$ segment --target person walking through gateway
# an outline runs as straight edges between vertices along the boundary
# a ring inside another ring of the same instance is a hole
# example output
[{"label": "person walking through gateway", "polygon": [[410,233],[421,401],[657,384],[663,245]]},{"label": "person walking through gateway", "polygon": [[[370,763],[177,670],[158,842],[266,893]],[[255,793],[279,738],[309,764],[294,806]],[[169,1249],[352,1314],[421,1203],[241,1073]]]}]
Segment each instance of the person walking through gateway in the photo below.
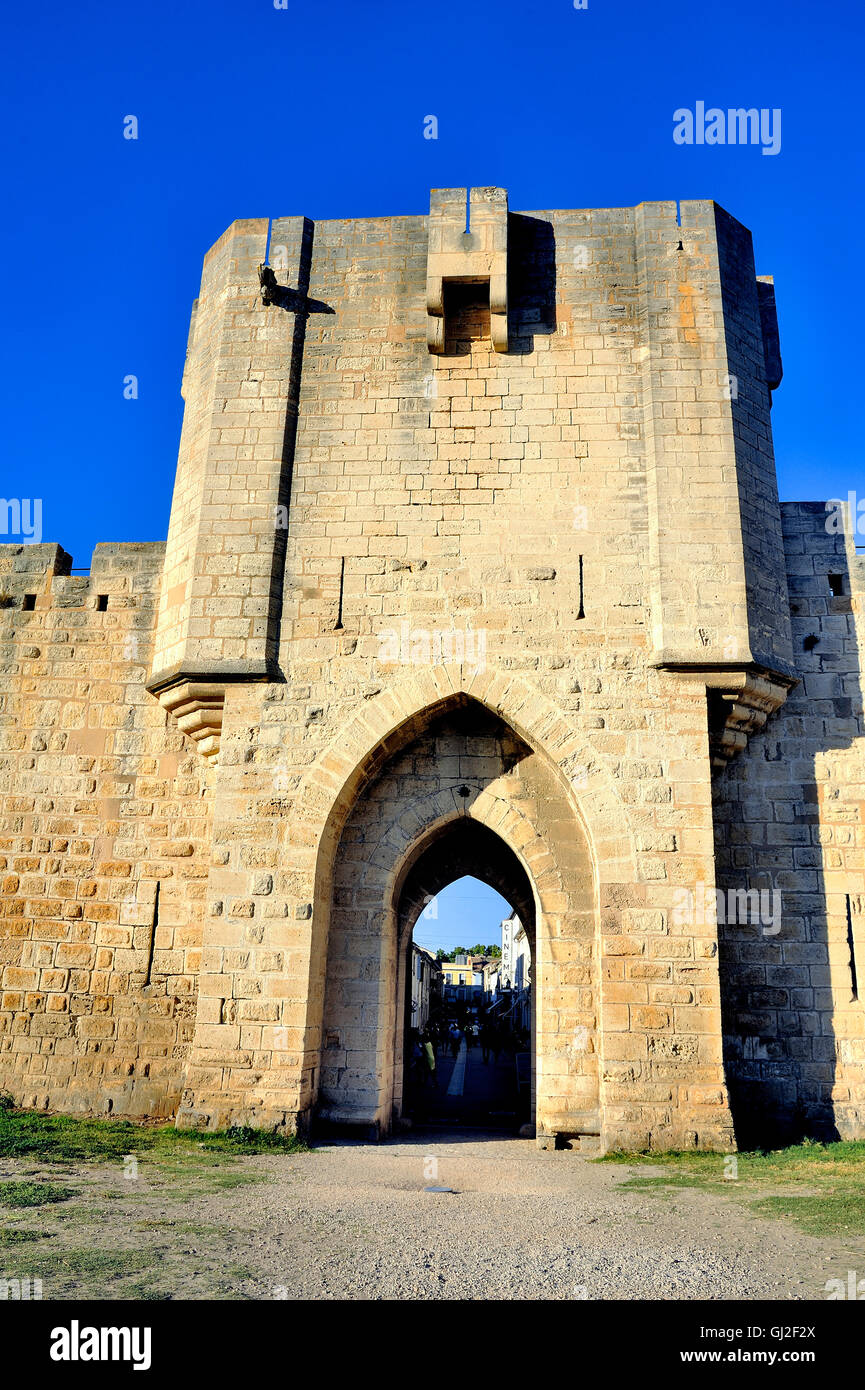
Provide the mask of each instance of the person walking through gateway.
[{"label": "person walking through gateway", "polygon": [[435,1087],[437,1083],[437,1067],[435,1051],[428,1029],[421,1036],[422,1049],[424,1060],[424,1081],[427,1086]]}]

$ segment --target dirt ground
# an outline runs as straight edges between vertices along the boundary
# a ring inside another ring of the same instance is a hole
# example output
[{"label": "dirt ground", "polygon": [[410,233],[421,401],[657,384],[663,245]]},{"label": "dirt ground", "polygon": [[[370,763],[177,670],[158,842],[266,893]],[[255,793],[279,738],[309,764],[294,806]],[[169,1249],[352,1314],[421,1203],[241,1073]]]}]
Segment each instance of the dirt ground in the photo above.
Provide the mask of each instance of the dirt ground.
[{"label": "dirt ground", "polygon": [[532,1141],[474,1134],[464,1137],[415,1137],[381,1145],[333,1144],[306,1153],[150,1161],[146,1155],[133,1164],[42,1165],[15,1158],[0,1162],[0,1180],[62,1183],[74,1195],[50,1205],[1,1211],[0,1274],[41,1279],[43,1299],[589,1299],[826,1299],[825,1281],[865,1269],[865,1237],[818,1238],[804,1234],[787,1221],[756,1216],[736,1196],[683,1188],[630,1191],[625,1185],[636,1168],[596,1163],[571,1152],[539,1153]]}]

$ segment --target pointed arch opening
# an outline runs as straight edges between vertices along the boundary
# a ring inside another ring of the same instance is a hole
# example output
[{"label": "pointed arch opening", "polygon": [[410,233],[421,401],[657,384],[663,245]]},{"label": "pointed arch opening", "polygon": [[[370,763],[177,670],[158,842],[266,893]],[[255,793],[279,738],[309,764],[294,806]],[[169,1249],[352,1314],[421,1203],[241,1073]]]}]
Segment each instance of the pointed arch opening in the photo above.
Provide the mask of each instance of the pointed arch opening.
[{"label": "pointed arch opening", "polygon": [[[397,886],[398,976],[398,1014],[395,1038],[394,1115],[413,1126],[462,1127],[514,1133],[534,1127],[535,1052],[533,971],[536,908],[534,890],[520,859],[501,837],[481,822],[457,816],[421,843]],[[470,885],[481,891],[480,896],[461,898],[456,914],[446,912],[447,898]],[[452,948],[438,961],[430,947]]]},{"label": "pointed arch opening", "polygon": [[368,1136],[389,1133],[404,1120],[406,962],[412,927],[430,894],[466,871],[498,888],[524,919],[533,937],[535,970],[534,1089],[536,1124],[545,1133],[596,1134],[599,1126],[596,919],[592,856],[580,819],[557,769],[489,708],[465,697],[458,703],[417,716],[403,744],[380,750],[357,786],[330,854],[321,863],[319,904],[324,896],[330,908],[325,935],[319,938],[321,1027],[313,1065],[318,1079],[312,1104],[319,1127],[337,1125]]}]

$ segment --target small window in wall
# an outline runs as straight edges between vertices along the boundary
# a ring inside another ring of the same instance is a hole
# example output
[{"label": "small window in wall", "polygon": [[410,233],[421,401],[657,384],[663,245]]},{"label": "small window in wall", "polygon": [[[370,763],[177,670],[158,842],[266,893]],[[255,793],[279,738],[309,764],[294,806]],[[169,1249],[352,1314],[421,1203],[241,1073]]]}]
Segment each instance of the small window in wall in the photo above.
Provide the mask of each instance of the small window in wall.
[{"label": "small window in wall", "polygon": [[457,281],[445,281],[443,288],[445,327],[445,352],[449,355],[469,355],[473,342],[489,342],[490,330],[489,282]]},{"label": "small window in wall", "polygon": [[107,611],[108,605],[108,595],[104,594],[97,595],[97,611]]},{"label": "small window in wall", "polygon": [[36,598],[36,594],[26,594],[23,596],[22,607],[23,611],[31,611],[35,610]]},{"label": "small window in wall", "polygon": [[828,580],[831,592],[835,596],[843,596],[845,593],[844,575],[840,573],[829,573]]}]

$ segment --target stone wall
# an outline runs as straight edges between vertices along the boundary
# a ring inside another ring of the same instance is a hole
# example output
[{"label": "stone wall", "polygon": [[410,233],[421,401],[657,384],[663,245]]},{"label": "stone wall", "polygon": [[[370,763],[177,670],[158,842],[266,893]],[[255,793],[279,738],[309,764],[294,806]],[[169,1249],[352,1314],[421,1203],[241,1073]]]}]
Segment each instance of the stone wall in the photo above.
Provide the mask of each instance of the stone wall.
[{"label": "stone wall", "polygon": [[70,573],[70,557],[54,546],[0,546],[0,951],[0,1086],[26,1105],[103,1113],[172,1115],[178,1103],[182,1069],[194,1025],[206,872],[209,808],[202,762],[144,688],[150,666],[164,545],[98,545],[89,576]]},{"label": "stone wall", "polygon": [[769,922],[728,922],[721,927],[726,1066],[741,1143],[765,1143],[815,1134],[825,1137],[861,1137],[865,1115],[865,756],[861,662],[865,608],[865,556],[855,554],[850,533],[837,532],[823,503],[792,503],[781,506],[794,644],[801,681],[764,733],[752,737],[747,756],[733,762],[717,782],[715,805],[719,886],[724,889],[757,888],[777,893],[778,918]]}]

